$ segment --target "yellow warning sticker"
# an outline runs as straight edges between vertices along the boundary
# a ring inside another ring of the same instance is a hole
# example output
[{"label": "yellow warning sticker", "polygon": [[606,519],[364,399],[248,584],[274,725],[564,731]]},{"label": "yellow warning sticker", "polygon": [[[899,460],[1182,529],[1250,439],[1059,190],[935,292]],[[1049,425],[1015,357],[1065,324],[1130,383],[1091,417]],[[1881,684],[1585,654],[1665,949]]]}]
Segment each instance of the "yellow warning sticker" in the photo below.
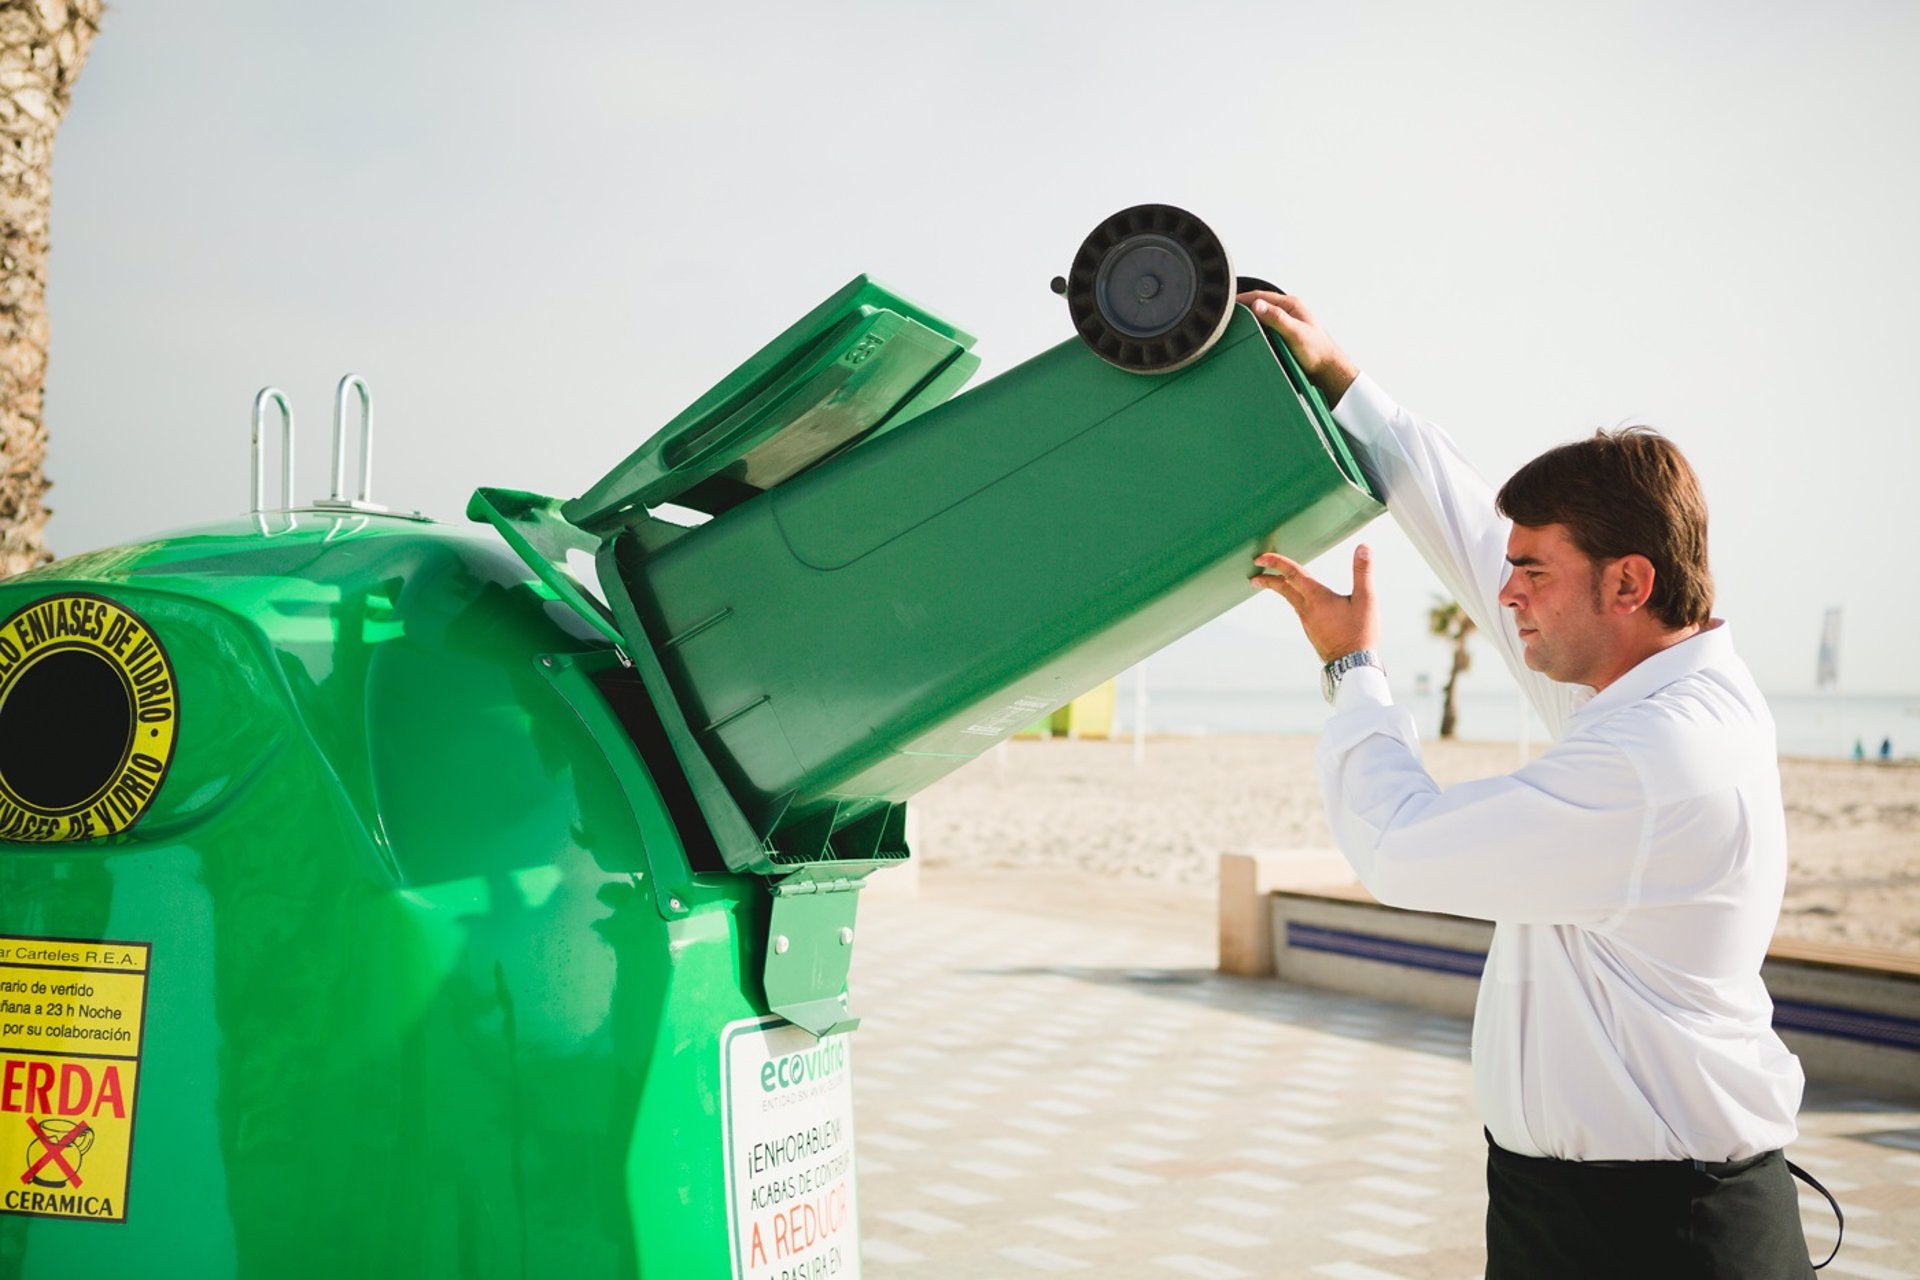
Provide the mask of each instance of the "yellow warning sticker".
[{"label": "yellow warning sticker", "polygon": [[176,738],[180,703],[172,665],[163,643],[142,618],[116,601],[86,593],[61,593],[32,602],[0,621],[0,841],[40,842],[88,839],[123,832],[147,811],[168,771]]},{"label": "yellow warning sticker", "polygon": [[150,951],[147,943],[0,935],[0,1213],[125,1222]]}]

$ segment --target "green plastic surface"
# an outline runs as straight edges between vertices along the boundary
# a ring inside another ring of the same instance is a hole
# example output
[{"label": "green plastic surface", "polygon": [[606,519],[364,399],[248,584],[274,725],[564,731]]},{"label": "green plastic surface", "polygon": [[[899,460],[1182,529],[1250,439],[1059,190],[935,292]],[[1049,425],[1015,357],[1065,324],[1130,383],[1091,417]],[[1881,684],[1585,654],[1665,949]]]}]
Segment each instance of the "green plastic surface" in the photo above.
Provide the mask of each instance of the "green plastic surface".
[{"label": "green plastic surface", "polygon": [[[0,585],[0,614],[65,590],[103,594],[139,613],[170,651],[181,704],[175,760],[149,812],[122,836],[60,845],[0,844],[0,936],[145,941],[152,949],[124,1224],[0,1214],[0,1276],[25,1277],[637,1276],[705,1280],[731,1276],[723,1188],[718,1039],[726,1022],[767,1013],[758,978],[771,898],[760,880],[692,872],[673,814],[593,681],[625,673],[606,640],[487,535],[393,520],[297,517],[299,528],[265,539],[247,522],[65,561]],[[15,1183],[30,1135],[20,1115],[0,1111],[0,1174]]]},{"label": "green plastic surface", "polygon": [[574,572],[570,563],[577,558],[584,568],[591,571],[600,540],[564,520],[559,500],[523,491],[483,488],[471,495],[467,510],[468,518],[491,524],[528,567],[567,605],[612,643],[621,644],[625,639],[596,595]]},{"label": "green plastic surface", "polygon": [[578,527],[602,533],[621,527],[650,507],[669,503],[715,513],[774,486],[867,437],[907,421],[944,400],[962,385],[979,363],[968,351],[973,338],[862,275],[803,317],[659,431],[586,494],[564,505],[564,516]]},{"label": "green plastic surface", "polygon": [[774,892],[764,983],[770,1005],[783,1011],[789,1019],[821,1036],[855,1030],[860,1021],[850,1011],[847,987],[857,903],[857,884],[822,884],[803,874],[784,879]]},{"label": "green plastic surface", "polygon": [[1246,598],[1252,556],[1269,547],[1309,560],[1382,511],[1317,398],[1243,308],[1213,351],[1180,374],[1142,378],[1110,367],[1072,340],[695,528],[660,534],[641,510],[626,512],[601,557],[601,584],[650,686],[685,722],[673,737],[730,866],[777,875],[799,864],[868,857],[887,846],[841,835],[881,830],[895,805],[998,742]]}]

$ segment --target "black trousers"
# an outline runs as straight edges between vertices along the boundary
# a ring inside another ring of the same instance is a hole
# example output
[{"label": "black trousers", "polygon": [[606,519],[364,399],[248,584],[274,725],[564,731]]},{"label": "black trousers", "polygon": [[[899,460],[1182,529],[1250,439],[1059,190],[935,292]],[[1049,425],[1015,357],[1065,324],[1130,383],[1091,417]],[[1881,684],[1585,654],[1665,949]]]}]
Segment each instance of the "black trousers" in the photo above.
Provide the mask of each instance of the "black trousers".
[{"label": "black trousers", "polygon": [[1503,1150],[1489,1138],[1486,1280],[1808,1280],[1814,1274],[1800,1220],[1797,1193],[1782,1152],[1775,1151],[1744,1161],[1698,1167],[1692,1162],[1582,1162],[1526,1157]]}]

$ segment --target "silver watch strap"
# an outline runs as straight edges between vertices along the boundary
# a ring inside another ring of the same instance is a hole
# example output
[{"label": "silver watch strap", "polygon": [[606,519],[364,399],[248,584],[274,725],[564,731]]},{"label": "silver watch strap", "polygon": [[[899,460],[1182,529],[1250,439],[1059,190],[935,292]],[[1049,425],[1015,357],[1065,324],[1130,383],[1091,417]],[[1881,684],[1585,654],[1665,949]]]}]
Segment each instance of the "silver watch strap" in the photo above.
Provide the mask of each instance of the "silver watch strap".
[{"label": "silver watch strap", "polygon": [[1341,679],[1349,672],[1359,667],[1370,666],[1384,673],[1384,665],[1374,651],[1367,649],[1359,649],[1338,657],[1325,664],[1322,675],[1323,695],[1330,706],[1334,701]]}]

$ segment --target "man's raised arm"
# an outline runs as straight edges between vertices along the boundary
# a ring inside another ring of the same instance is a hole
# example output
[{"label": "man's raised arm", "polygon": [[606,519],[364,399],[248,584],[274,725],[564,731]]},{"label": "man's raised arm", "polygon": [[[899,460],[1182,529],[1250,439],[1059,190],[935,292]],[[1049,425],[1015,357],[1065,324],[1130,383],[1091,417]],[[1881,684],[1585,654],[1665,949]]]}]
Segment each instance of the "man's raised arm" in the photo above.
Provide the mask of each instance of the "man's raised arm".
[{"label": "man's raised arm", "polygon": [[1506,546],[1510,524],[1495,508],[1495,489],[1461,454],[1444,430],[1403,410],[1342,351],[1297,298],[1259,290],[1238,298],[1282,338],[1360,453],[1361,464],[1385,500],[1391,514],[1447,590],[1492,643],[1557,738],[1571,711],[1574,691],[1527,668],[1518,635],[1498,602],[1507,571]]}]

